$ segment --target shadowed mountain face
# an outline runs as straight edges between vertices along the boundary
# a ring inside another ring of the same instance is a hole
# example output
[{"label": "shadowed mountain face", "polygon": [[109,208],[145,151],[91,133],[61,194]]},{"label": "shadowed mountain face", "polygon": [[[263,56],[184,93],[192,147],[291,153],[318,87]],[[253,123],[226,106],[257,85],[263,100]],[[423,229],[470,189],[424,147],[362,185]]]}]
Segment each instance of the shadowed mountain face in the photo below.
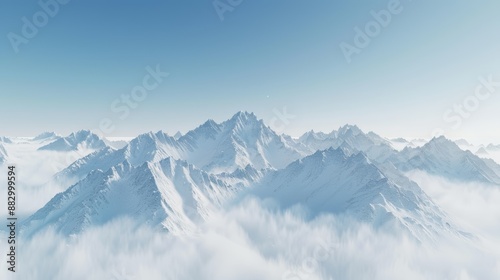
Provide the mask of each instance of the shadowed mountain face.
[{"label": "shadowed mountain face", "polygon": [[71,187],[66,191],[57,195],[46,205],[23,223],[23,233],[30,234],[49,226],[66,235],[80,232],[91,226],[104,224],[118,217],[128,216],[155,227],[173,232],[184,232],[192,230],[195,222],[207,217],[214,208],[219,206],[236,191],[230,186],[215,177],[197,169],[183,161],[168,158],[154,163],[146,163],[140,166],[136,167],[125,161],[104,172],[99,170],[91,172],[87,177]]},{"label": "shadowed mountain face", "polygon": [[408,171],[417,169],[454,180],[458,180],[468,182],[474,182],[474,181],[499,185],[500,183],[500,166],[491,160],[486,160],[482,159],[468,151],[464,151],[459,148],[457,144],[443,137],[433,139],[428,143],[421,147],[417,148],[407,148],[390,160],[401,170]]},{"label": "shadowed mountain face", "polygon": [[2,164],[6,161],[7,157],[7,152],[3,145],[0,142],[0,164]]},{"label": "shadowed mountain face", "polygon": [[[55,138],[58,139],[46,145],[39,148],[39,150],[58,151],[75,151],[81,149],[92,149],[97,150],[106,147],[105,143],[100,137],[93,133],[87,130],[82,130],[63,138]],[[40,135],[36,138],[42,137],[46,137],[43,139],[51,138],[48,134],[46,135]],[[54,136],[51,137],[54,138]]]},{"label": "shadowed mountain face", "polygon": [[270,197],[278,201],[282,207],[286,208],[298,204],[305,205],[315,215],[325,213],[346,214],[358,220],[368,222],[377,227],[382,226],[389,222],[395,223],[406,229],[417,239],[432,238],[438,235],[450,233],[456,235],[462,235],[459,231],[451,226],[446,216],[415,183],[410,181],[396,170],[388,168],[380,168],[375,165],[361,153],[349,156],[340,149],[329,148],[294,162],[284,169],[274,172],[264,179],[255,190],[259,196],[266,198]]},{"label": "shadowed mountain face", "polygon": [[279,136],[254,115],[249,113],[239,112],[230,119],[220,124],[214,122],[210,120],[176,140],[163,132],[143,134],[130,141],[128,145],[122,149],[116,150],[107,147],[75,162],[56,176],[63,178],[68,178],[74,181],[82,179],[91,171],[97,169],[106,170],[125,160],[129,161],[133,166],[138,166],[146,162],[155,162],[168,157],[185,160],[200,169],[210,173],[230,173],[240,169],[244,169],[248,166],[258,170],[263,169],[281,169],[291,162],[302,157],[305,153],[295,150],[291,141]]},{"label": "shadowed mountain face", "polygon": [[366,134],[356,126],[346,125],[337,130],[327,134],[321,132],[317,133],[311,131],[306,133],[299,138],[298,141],[309,148],[311,151],[324,150],[330,148],[335,148],[344,147],[351,150],[354,152],[363,152],[372,160],[383,162],[389,157],[395,154],[396,150],[391,147],[391,143],[374,133],[370,132]]}]

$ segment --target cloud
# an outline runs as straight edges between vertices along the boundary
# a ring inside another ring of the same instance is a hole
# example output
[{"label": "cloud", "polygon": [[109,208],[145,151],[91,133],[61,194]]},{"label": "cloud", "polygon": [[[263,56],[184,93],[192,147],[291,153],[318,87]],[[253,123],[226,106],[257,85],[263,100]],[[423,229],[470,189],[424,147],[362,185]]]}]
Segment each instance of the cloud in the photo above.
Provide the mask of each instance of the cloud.
[{"label": "cloud", "polygon": [[[7,271],[4,262],[0,262],[0,279],[125,279],[213,279],[226,280],[285,279],[289,280],[352,279],[500,279],[499,255],[495,252],[484,250],[465,240],[443,240],[436,244],[422,244],[408,237],[404,233],[382,229],[376,230],[367,225],[355,222],[346,217],[326,215],[311,219],[299,208],[282,211],[254,198],[247,198],[237,205],[215,214],[193,234],[176,236],[158,232],[143,226],[139,227],[129,219],[118,219],[104,226],[90,229],[77,237],[63,237],[49,230],[38,234],[29,240],[20,240],[19,245],[17,278],[13,278]],[[5,252],[6,243],[2,242],[0,249]]]},{"label": "cloud", "polygon": [[[88,150],[65,152],[43,151],[35,151],[39,146],[28,142],[22,143],[10,144],[5,145],[8,150],[9,154],[8,162],[0,166],[0,170],[6,170],[6,164],[16,165],[18,186],[17,191],[17,215],[21,218],[32,214],[43,206],[58,193],[67,189],[71,184],[64,182],[55,182],[51,179],[53,175],[66,167],[76,160],[90,153],[92,150]],[[6,182],[6,172],[0,172],[0,182]],[[0,212],[0,218],[3,218],[4,212]]]},{"label": "cloud", "polygon": [[487,238],[493,238],[500,237],[500,186],[490,185],[479,183],[474,183],[454,182],[438,176],[434,176],[421,171],[414,171],[406,174],[413,180],[419,184],[429,196],[457,222],[467,230],[484,236]]}]

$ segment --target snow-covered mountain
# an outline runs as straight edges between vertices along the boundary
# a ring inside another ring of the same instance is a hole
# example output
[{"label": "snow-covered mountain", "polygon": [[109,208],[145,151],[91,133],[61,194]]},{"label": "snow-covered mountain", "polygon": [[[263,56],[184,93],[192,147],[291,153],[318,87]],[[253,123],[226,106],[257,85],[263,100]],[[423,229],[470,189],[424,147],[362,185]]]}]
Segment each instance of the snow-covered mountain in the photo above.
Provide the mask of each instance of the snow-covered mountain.
[{"label": "snow-covered mountain", "polygon": [[118,163],[127,160],[133,166],[139,166],[146,162],[156,162],[168,157],[185,160],[200,169],[210,173],[231,173],[249,168],[257,170],[266,169],[278,169],[284,167],[291,162],[304,156],[306,151],[299,151],[294,147],[299,145],[289,137],[279,136],[253,114],[243,112],[239,112],[230,119],[219,124],[210,120],[195,129],[176,139],[161,131],[154,133],[143,134],[130,141],[126,147],[118,150],[107,148],[93,153],[75,162],[57,175],[60,179],[64,178],[76,181],[82,179],[92,170],[99,169],[106,170]]},{"label": "snow-covered mountain", "polygon": [[82,130],[75,133],[72,133],[68,136],[63,138],[59,138],[52,142],[39,148],[39,150],[60,151],[74,151],[82,149],[91,150],[97,150],[106,147],[105,142],[97,135],[88,130]]},{"label": "snow-covered mountain", "polygon": [[195,222],[201,219],[205,219],[214,208],[221,205],[226,199],[233,196],[235,189],[212,175],[198,169],[184,161],[167,158],[157,162],[148,162],[134,168],[127,160],[105,171],[97,170],[91,172],[87,177],[71,187],[66,191],[57,195],[41,209],[24,222],[22,226],[22,233],[28,235],[50,226],[59,232],[66,234],[78,233],[92,225],[101,225],[116,218],[128,216],[147,224],[173,232],[183,232],[192,230]]},{"label": "snow-covered mountain", "polygon": [[308,147],[313,152],[330,148],[338,148],[344,145],[356,150],[364,153],[372,160],[382,162],[392,155],[396,153],[396,150],[391,146],[391,142],[383,138],[372,132],[365,133],[356,126],[346,125],[333,132],[326,134],[321,132],[317,133],[313,131],[308,132],[301,136],[298,141]]},{"label": "snow-covered mountain", "polygon": [[210,120],[179,138],[179,143],[186,148],[185,159],[204,170],[217,173],[226,172],[232,172],[240,168],[245,168],[248,164],[257,169],[275,168],[279,169],[284,167],[291,162],[303,156],[300,152],[296,150],[289,144],[287,140],[277,134],[260,120],[252,113],[243,112],[239,112],[230,119],[222,123],[218,124]]},{"label": "snow-covered mountain", "polygon": [[500,145],[489,144],[486,149],[489,151],[500,151]]},{"label": "snow-covered mountain", "polygon": [[173,137],[176,139],[178,139],[183,136],[181,132],[179,131],[177,131],[174,135]]},{"label": "snow-covered mountain", "polygon": [[0,164],[2,164],[6,161],[7,157],[7,152],[4,146],[0,143]]},{"label": "snow-covered mountain", "polygon": [[0,136],[0,143],[4,143],[11,144],[12,142],[13,141],[9,138],[4,136]]},{"label": "snow-covered mountain", "polygon": [[471,152],[462,150],[456,143],[441,136],[433,139],[422,147],[414,148],[406,148],[398,155],[389,160],[402,171],[419,170],[423,170],[432,174],[442,176],[453,180],[470,181],[476,181],[500,185],[500,166],[493,161],[482,159],[475,155]]},{"label": "snow-covered mountain", "polygon": [[279,202],[281,206],[285,208],[298,204],[306,205],[311,211],[314,216],[323,213],[347,214],[354,217],[358,220],[370,222],[376,227],[384,226],[389,222],[395,222],[410,232],[417,238],[432,238],[438,235],[449,233],[456,235],[462,235],[459,231],[453,227],[446,216],[429,198],[420,188],[417,184],[409,180],[398,172],[388,167],[380,168],[375,165],[362,153],[348,156],[340,149],[329,148],[294,162],[284,169],[274,172],[262,181],[256,191],[259,196],[266,197],[271,197]]},{"label": "snow-covered mountain", "polygon": [[[242,190],[274,198],[285,208],[298,204],[306,205],[314,214],[329,213],[349,215],[378,227],[394,223],[406,229],[419,239],[445,234],[462,235],[449,219],[427,196],[418,185],[407,178],[403,172],[417,169],[456,180],[477,181],[500,184],[500,166],[492,160],[480,158],[469,151],[463,151],[455,143],[444,138],[437,138],[420,147],[405,139],[387,140],[372,132],[365,133],[356,126],[347,125],[328,134],[311,131],[296,139],[286,135],[278,135],[252,113],[239,112],[221,124],[210,120],[183,135],[171,136],[161,131],[142,134],[131,140],[122,148],[114,148],[89,131],[82,131],[57,139],[39,149],[62,151],[87,148],[93,152],[75,161],[54,176],[51,182],[67,186],[66,191],[59,194],[23,223],[23,231],[27,234],[52,226],[64,234],[77,233],[92,225],[101,225],[119,217],[128,216],[148,224],[174,232],[191,230],[196,221],[207,217],[212,210]],[[46,134],[45,138],[58,137]],[[395,149],[396,142],[402,146]]]},{"label": "snow-covered mountain", "polygon": [[32,141],[36,141],[41,143],[48,142],[52,142],[56,140],[62,138],[53,132],[44,132],[32,138]]},{"label": "snow-covered mountain", "polygon": [[410,144],[411,146],[411,142],[403,138],[396,138],[394,139],[390,139],[391,146],[395,149],[399,151],[400,151],[409,146]]}]

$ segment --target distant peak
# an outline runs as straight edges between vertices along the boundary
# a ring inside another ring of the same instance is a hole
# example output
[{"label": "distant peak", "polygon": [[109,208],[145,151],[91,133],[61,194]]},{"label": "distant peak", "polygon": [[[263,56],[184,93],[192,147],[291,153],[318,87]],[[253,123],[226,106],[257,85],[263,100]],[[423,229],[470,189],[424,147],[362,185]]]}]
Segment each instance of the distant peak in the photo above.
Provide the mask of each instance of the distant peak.
[{"label": "distant peak", "polygon": [[200,126],[217,126],[217,124],[214,120],[210,119],[209,119]]},{"label": "distant peak", "polygon": [[463,139],[459,139],[454,142],[457,143],[459,145],[464,145],[469,146],[471,145],[467,140]]},{"label": "distant peak", "polygon": [[259,123],[263,124],[262,121],[257,119],[256,115],[252,113],[245,112],[239,111],[241,112],[236,113],[232,118],[221,124],[230,128],[238,128],[255,125]]},{"label": "distant peak", "polygon": [[130,144],[135,144],[140,143],[146,141],[150,141],[155,142],[155,140],[157,137],[155,133],[151,131],[149,132],[140,134],[131,140],[128,146],[130,146]]},{"label": "distant peak", "polygon": [[159,131],[155,133],[155,136],[159,138],[171,137],[169,135],[162,130],[159,130]]},{"label": "distant peak", "polygon": [[85,138],[92,135],[98,136],[89,130],[79,130],[79,131],[71,133],[69,136],[69,137],[84,138]]},{"label": "distant peak", "polygon": [[361,129],[357,126],[355,125],[351,125],[347,124],[339,128],[338,132],[341,134],[344,134],[351,133],[355,135],[363,133]]},{"label": "distant peak", "polygon": [[483,147],[479,148],[476,152],[478,154],[482,154],[487,155],[489,154],[485,148]]},{"label": "distant peak", "polygon": [[245,121],[249,120],[253,120],[257,121],[257,118],[255,114],[254,113],[250,113],[246,111],[239,111],[230,119],[233,120],[241,120]]},{"label": "distant peak", "polygon": [[43,132],[33,138],[35,140],[39,140],[49,138],[58,136],[53,132]]},{"label": "distant peak", "polygon": [[89,130],[83,129],[78,131],[77,130],[76,134],[94,134]]},{"label": "distant peak", "polygon": [[198,127],[195,131],[201,130],[202,131],[218,131],[219,129],[219,124],[217,124],[214,120],[210,119],[208,119],[208,120]]},{"label": "distant peak", "polygon": [[489,144],[487,147],[487,149],[492,149],[493,150],[500,149],[500,145]]},{"label": "distant peak", "polygon": [[175,133],[173,137],[176,139],[178,139],[184,135],[179,131],[176,132],[178,133]]},{"label": "distant peak", "polygon": [[234,116],[234,117],[236,116],[247,117],[251,116],[255,116],[253,112],[242,111],[238,111]]},{"label": "distant peak", "polygon": [[435,137],[429,142],[440,143],[454,143],[454,142],[448,139],[444,136],[437,136],[439,137]]},{"label": "distant peak", "polygon": [[305,132],[301,137],[300,135],[299,140],[303,140],[302,141],[310,139],[319,139],[318,134],[313,130],[312,130]]},{"label": "distant peak", "polygon": [[422,147],[450,147],[461,150],[458,145],[454,142],[448,139],[444,136],[438,136],[440,137],[435,137]]},{"label": "distant peak", "polygon": [[320,150],[316,152],[316,153],[311,156],[315,157],[320,157],[324,159],[331,158],[345,158],[347,157],[343,150],[340,148],[335,148],[331,147],[325,150]]},{"label": "distant peak", "polygon": [[393,138],[395,139],[391,139],[391,141],[401,143],[409,143],[409,141],[403,138]]}]

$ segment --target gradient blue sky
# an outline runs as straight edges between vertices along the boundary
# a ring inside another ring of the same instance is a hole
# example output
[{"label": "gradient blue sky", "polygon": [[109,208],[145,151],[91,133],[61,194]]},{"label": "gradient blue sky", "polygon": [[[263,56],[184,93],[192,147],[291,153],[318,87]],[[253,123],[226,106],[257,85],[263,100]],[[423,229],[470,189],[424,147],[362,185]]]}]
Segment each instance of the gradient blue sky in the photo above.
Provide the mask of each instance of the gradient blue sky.
[{"label": "gradient blue sky", "polygon": [[[479,104],[479,109],[466,118],[458,129],[443,120],[443,113],[472,94],[479,83],[478,77],[491,75],[500,82],[500,2],[495,0],[485,1],[417,1],[401,0],[402,10],[360,54],[353,56],[351,64],[347,63],[339,46],[341,42],[353,43],[355,26],[362,28],[373,18],[369,11],[385,9],[389,1],[368,1],[245,0],[220,20],[211,0],[138,1],[108,0],[71,0],[26,44],[21,45],[19,53],[15,53],[7,36],[11,32],[21,34],[22,17],[32,18],[41,8],[37,2],[7,0],[0,3],[0,82],[0,135],[21,136],[35,135],[43,131],[54,131],[63,134],[84,128],[97,129],[102,118],[110,118],[116,126],[113,136],[132,136],[145,131],[161,129],[172,134],[179,130],[184,132],[211,118],[217,121],[226,119],[239,110],[251,111],[270,124],[275,116],[272,110],[285,108],[295,116],[282,132],[297,136],[309,129],[331,131],[348,122],[388,137],[430,137],[435,128],[441,128],[452,138],[466,138],[476,142],[500,142],[500,133],[498,129],[500,91]],[[158,65],[171,75],[122,121],[110,108],[112,102],[141,83],[146,72],[145,67]]]}]

